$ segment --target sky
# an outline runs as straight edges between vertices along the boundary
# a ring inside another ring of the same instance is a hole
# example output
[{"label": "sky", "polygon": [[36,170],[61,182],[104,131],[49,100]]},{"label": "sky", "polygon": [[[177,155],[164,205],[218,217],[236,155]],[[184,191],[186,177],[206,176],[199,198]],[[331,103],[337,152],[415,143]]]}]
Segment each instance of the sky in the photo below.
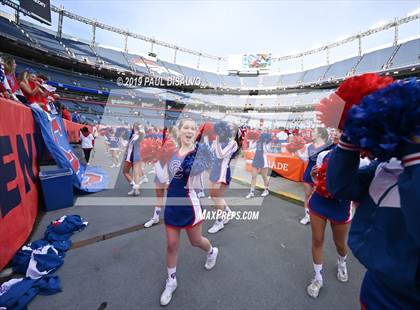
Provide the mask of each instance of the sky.
[{"label": "sky", "polygon": [[[64,0],[50,0],[54,4],[80,15],[117,27],[189,48],[220,56],[235,54],[267,52],[276,55],[283,55],[306,50],[318,45],[332,42],[341,37],[365,30],[380,22],[392,20],[396,17],[401,17],[419,8],[419,0],[378,1],[182,1]],[[363,52],[387,44],[393,44],[394,30],[389,30],[363,40],[362,44]],[[63,27],[64,33],[91,40],[91,27],[83,24],[65,19]],[[110,46],[124,48],[124,42],[122,37],[103,30],[97,30],[97,42]],[[357,42],[331,50],[330,55],[331,62],[357,53]],[[420,35],[420,20],[399,27],[399,34],[401,39]],[[150,49],[150,44],[130,38],[128,47],[131,52],[146,54]],[[305,69],[326,62],[325,52],[305,58],[303,62]],[[178,53],[177,62],[195,67],[199,61],[197,57]],[[162,60],[174,61],[173,51],[155,46],[154,50]],[[282,70],[300,69],[302,64],[295,60],[281,64]],[[217,62],[200,59],[200,68],[213,70],[217,66]],[[53,14],[53,24],[52,29],[56,30],[57,14]]]}]

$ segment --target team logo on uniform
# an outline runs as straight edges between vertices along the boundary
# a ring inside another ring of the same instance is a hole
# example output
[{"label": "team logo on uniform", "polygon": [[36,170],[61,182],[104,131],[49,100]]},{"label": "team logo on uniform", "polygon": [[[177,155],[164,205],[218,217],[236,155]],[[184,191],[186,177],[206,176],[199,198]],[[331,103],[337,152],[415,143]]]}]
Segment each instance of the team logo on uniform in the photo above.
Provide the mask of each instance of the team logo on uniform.
[{"label": "team logo on uniform", "polygon": [[170,162],[169,169],[170,173],[174,176],[172,177],[178,179],[182,178],[183,174],[182,175],[183,170],[181,166],[181,161],[179,160],[174,160]]}]

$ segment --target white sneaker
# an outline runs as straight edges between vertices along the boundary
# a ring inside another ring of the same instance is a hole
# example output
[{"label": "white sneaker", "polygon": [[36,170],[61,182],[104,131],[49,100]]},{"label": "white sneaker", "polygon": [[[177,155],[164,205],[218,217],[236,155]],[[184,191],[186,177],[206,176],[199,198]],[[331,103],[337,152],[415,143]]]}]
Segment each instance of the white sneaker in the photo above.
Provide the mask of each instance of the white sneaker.
[{"label": "white sneaker", "polygon": [[159,218],[156,218],[154,217],[152,218],[144,224],[145,229],[146,228],[149,228],[154,225],[159,223]]},{"label": "white sneaker", "polygon": [[248,199],[253,198],[255,196],[254,192],[249,192],[249,194],[244,198]]},{"label": "white sneaker", "polygon": [[218,249],[217,247],[213,247],[213,253],[211,254],[207,254],[207,257],[205,265],[205,269],[210,270],[215,266],[218,254]]},{"label": "white sneaker", "polygon": [[206,197],[205,192],[204,191],[200,191],[197,195],[198,198],[202,198]]},{"label": "white sneaker", "polygon": [[345,261],[343,264],[338,263],[337,266],[337,279],[341,282],[348,282],[348,276],[347,269]]},{"label": "white sneaker", "polygon": [[266,189],[262,192],[261,197],[265,197],[269,195],[269,191]]},{"label": "white sneaker", "polygon": [[224,224],[223,221],[220,221],[216,220],[213,225],[209,230],[208,228],[208,233],[213,234],[214,234],[223,229],[224,228]]},{"label": "white sneaker", "polygon": [[121,163],[119,163],[115,166],[118,167],[122,166],[121,165]]},{"label": "white sneaker", "polygon": [[164,306],[169,304],[172,298],[173,293],[174,293],[177,287],[177,281],[175,280],[171,280],[171,281],[168,279],[167,278],[165,288],[161,295],[160,302],[161,305]]},{"label": "white sneaker", "polygon": [[308,225],[306,224],[310,223],[310,217],[308,213],[306,213],[304,217],[300,220],[300,223],[303,225]]},{"label": "white sneaker", "polygon": [[322,287],[323,286],[322,281],[316,280],[318,279],[313,279],[309,285],[307,287],[307,292],[309,296],[313,298],[317,298],[319,294],[319,292]]},{"label": "white sneaker", "polygon": [[133,187],[127,194],[130,196],[135,194],[135,188]]},{"label": "white sneaker", "polygon": [[113,164],[109,167],[111,168],[115,168],[116,166],[117,165]]}]

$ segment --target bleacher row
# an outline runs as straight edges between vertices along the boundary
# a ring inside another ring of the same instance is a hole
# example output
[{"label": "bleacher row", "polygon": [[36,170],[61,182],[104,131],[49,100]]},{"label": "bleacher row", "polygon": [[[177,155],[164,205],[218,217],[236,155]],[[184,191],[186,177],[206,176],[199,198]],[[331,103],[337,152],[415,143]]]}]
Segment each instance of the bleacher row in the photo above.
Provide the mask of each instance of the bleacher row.
[{"label": "bleacher row", "polygon": [[[366,72],[377,72],[385,70],[394,70],[420,65],[420,39],[413,40],[394,46],[382,49],[309,70],[294,73],[278,75],[263,75],[256,77],[243,77],[224,75],[202,71],[179,65],[159,60],[153,61],[140,56],[100,46],[93,46],[81,41],[64,35],[60,38],[56,37],[55,33],[24,21],[18,25],[0,16],[0,33],[13,39],[31,44],[42,50],[64,57],[73,58],[81,62],[85,62],[93,65],[106,66],[119,71],[130,71],[145,75],[152,75],[161,77],[165,80],[169,77],[184,77],[190,79],[200,78],[202,86],[214,88],[245,89],[270,89],[305,86],[342,79],[351,74],[358,74]],[[104,81],[73,76],[64,77],[60,75],[55,79],[59,82],[63,80],[74,85],[82,85],[89,88],[98,89],[109,89],[117,85]]]}]

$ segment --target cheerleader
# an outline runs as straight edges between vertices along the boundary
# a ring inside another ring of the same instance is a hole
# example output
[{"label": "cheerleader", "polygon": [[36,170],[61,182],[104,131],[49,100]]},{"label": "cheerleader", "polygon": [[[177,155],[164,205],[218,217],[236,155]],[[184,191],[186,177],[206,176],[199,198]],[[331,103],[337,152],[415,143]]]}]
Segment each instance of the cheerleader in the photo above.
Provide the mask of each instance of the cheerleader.
[{"label": "cheerleader", "polygon": [[[125,158],[123,169],[123,173],[127,180],[130,184],[132,188],[127,194],[130,195],[138,196],[140,192],[140,178],[143,174],[141,167],[140,144],[141,141],[144,137],[144,131],[142,131],[138,123],[134,123],[132,131],[129,140],[126,153]],[[133,170],[132,175],[130,172],[131,168]]]},{"label": "cheerleader", "polygon": [[308,202],[313,190],[314,183],[310,175],[311,172],[316,163],[317,155],[328,147],[328,137],[329,137],[327,129],[322,127],[319,127],[314,130],[313,135],[314,140],[312,144],[307,145],[304,152],[297,151],[299,152],[295,153],[303,160],[308,162],[307,168],[305,170],[303,178],[303,183],[305,195],[305,216],[299,221],[303,225],[307,225],[310,221],[309,211],[308,206]]},{"label": "cheerleader", "polygon": [[120,150],[120,140],[115,134],[115,130],[111,128],[111,132],[108,140],[109,146],[109,151],[111,152],[112,162],[112,166],[111,164],[110,168],[120,167],[120,164],[118,160],[118,154]]},{"label": "cheerleader", "polygon": [[261,197],[265,197],[269,195],[268,187],[269,185],[268,175],[268,171],[269,165],[266,153],[269,152],[269,144],[271,140],[271,136],[267,133],[261,134],[256,143],[256,149],[254,158],[252,162],[252,175],[251,186],[249,194],[244,198],[248,199],[252,198],[256,195],[254,194],[256,182],[256,180],[259,173],[262,176],[264,184],[264,190],[261,195]]},{"label": "cheerleader", "polygon": [[233,136],[232,133],[233,131],[228,124],[221,122],[215,125],[216,138],[213,144],[212,148],[215,153],[216,158],[212,166],[210,174],[210,187],[211,197],[215,204],[216,209],[221,211],[224,215],[217,218],[212,227],[208,229],[208,233],[213,234],[223,229],[225,224],[229,223],[229,219],[228,215],[231,211],[224,198],[225,191],[230,183],[231,177],[230,162],[238,149],[238,142],[234,139],[238,137],[237,130]]},{"label": "cheerleader", "polygon": [[[336,150],[332,153],[327,172],[327,189],[337,197],[354,200],[358,202],[349,235],[349,246],[356,257],[367,269],[361,286],[360,297],[362,309],[420,309],[420,194],[419,190],[420,176],[420,83],[414,79],[404,81],[397,81],[363,98],[359,104],[350,109],[345,125],[345,131]],[[378,161],[367,167],[359,168],[360,152],[361,148],[370,152]]]},{"label": "cheerleader", "polygon": [[[348,278],[346,262],[347,253],[346,240],[350,219],[350,201],[337,199],[325,190],[325,170],[329,159],[331,155],[330,150],[320,153],[312,170],[311,175],[315,181],[315,189],[308,202],[312,235],[312,250],[313,266],[315,274],[307,288],[307,292],[312,298],[317,298],[323,285],[323,278],[321,273],[323,266],[323,248],[326,224],[330,221],[333,238],[338,255],[337,264],[337,279],[341,282],[347,282]],[[339,135],[339,131],[335,131]]]},{"label": "cheerleader", "polygon": [[[202,236],[202,228],[203,216],[199,200],[195,192],[190,186],[190,177],[194,177],[204,170],[208,168],[208,158],[200,158],[199,152],[206,148],[198,149],[195,140],[197,133],[197,125],[193,120],[183,119],[179,124],[179,128],[180,148],[172,157],[168,164],[168,173],[170,181],[167,192],[167,197],[164,214],[164,219],[166,227],[167,251],[166,259],[167,265],[168,277],[165,288],[161,295],[160,301],[161,305],[167,305],[171,300],[173,294],[177,287],[176,270],[181,229],[185,229],[192,246],[198,247],[206,252],[207,258],[204,267],[208,270],[212,269],[215,265],[218,254],[218,249],[212,246],[208,239]],[[193,169],[198,166],[203,169]]]}]

